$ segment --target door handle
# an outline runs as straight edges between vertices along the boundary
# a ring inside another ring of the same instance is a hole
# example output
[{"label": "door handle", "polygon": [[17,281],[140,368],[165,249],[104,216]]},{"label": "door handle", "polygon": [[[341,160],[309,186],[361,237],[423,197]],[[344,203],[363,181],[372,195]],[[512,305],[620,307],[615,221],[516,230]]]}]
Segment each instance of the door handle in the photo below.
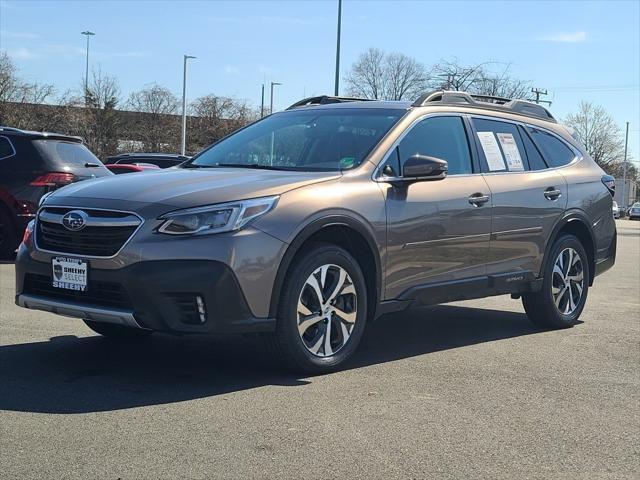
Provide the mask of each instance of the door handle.
[{"label": "door handle", "polygon": [[549,187],[544,191],[544,195],[546,199],[552,201],[556,200],[561,197],[562,194],[560,190],[559,190],[554,187]]},{"label": "door handle", "polygon": [[475,207],[479,207],[483,205],[490,200],[490,196],[489,195],[485,195],[481,193],[475,193],[468,198],[468,202]]}]

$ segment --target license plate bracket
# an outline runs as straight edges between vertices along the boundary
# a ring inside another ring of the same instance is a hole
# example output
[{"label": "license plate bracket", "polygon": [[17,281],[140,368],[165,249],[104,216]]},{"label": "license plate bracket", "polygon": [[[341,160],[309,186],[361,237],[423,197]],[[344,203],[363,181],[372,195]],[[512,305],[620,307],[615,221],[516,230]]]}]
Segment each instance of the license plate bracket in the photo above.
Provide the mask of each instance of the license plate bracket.
[{"label": "license plate bracket", "polygon": [[52,271],[52,286],[55,288],[85,292],[88,290],[88,276],[89,266],[87,261],[82,259],[67,257],[55,257],[51,259]]}]

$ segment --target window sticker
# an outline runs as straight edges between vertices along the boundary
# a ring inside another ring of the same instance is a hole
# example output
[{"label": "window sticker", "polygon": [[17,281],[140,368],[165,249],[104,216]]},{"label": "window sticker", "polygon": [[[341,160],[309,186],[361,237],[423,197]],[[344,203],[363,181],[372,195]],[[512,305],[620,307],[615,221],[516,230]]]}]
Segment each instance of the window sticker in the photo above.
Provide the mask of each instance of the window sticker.
[{"label": "window sticker", "polygon": [[496,133],[497,136],[503,151],[509,171],[524,171],[524,167],[518,147],[513,135],[509,133]]},{"label": "window sticker", "polygon": [[506,169],[505,162],[493,132],[477,132],[478,137],[485,155],[488,165],[490,171],[498,171]]}]

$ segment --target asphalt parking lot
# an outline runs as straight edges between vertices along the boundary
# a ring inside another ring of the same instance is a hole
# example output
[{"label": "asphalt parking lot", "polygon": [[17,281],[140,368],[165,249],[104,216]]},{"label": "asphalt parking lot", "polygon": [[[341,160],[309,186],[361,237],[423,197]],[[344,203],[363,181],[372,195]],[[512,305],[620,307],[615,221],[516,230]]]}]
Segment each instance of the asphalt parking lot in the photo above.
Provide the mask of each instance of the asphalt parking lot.
[{"label": "asphalt parking lot", "polygon": [[248,338],[208,339],[157,335],[139,343],[119,344],[93,335],[80,321],[16,308],[13,303],[13,265],[0,265],[0,477],[5,478],[434,478],[640,478],[640,222],[618,221],[618,264],[596,280],[580,325],[564,331],[543,331],[529,324],[520,303],[505,296],[447,305],[383,318],[368,330],[359,354],[346,371],[319,377],[301,378],[280,372],[255,340]]}]

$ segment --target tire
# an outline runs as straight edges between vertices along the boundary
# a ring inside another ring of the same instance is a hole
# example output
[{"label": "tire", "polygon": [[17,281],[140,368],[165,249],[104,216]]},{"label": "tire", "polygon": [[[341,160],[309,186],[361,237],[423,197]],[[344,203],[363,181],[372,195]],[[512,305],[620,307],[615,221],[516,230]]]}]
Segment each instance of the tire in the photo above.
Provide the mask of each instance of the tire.
[{"label": "tire", "polygon": [[152,330],[140,329],[133,327],[109,323],[92,321],[90,320],[83,320],[88,327],[95,332],[105,337],[117,339],[138,339],[147,337],[154,332]]},{"label": "tire", "polygon": [[567,328],[576,324],[584,308],[588,294],[590,273],[588,256],[581,242],[574,235],[564,235],[557,239],[545,261],[543,283],[542,288],[539,292],[522,294],[522,300],[525,311],[530,320],[541,327],[554,329]]},{"label": "tire", "polygon": [[0,204],[0,259],[4,260],[9,259],[13,259],[15,255],[15,251],[19,243],[19,239],[15,229],[14,224],[11,218]]},{"label": "tire", "polygon": [[[288,370],[308,374],[324,374],[340,368],[356,351],[364,332],[367,319],[367,290],[363,274],[357,262],[345,249],[329,244],[314,244],[292,262],[283,285],[278,308],[276,330],[273,334],[266,335],[267,344]],[[320,289],[322,304],[319,300],[312,276]]]}]

